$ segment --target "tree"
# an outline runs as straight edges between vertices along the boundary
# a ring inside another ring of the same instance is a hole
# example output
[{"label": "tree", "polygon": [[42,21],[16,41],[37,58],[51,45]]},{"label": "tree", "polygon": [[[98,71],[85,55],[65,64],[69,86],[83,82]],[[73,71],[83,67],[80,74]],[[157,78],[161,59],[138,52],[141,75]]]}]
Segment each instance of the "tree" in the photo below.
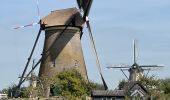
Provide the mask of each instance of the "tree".
[{"label": "tree", "polygon": [[120,90],[121,90],[125,89],[125,85],[126,86],[128,82],[127,81],[123,79],[124,80],[119,81],[118,88]]},{"label": "tree", "polygon": [[2,94],[3,93],[7,94],[9,98],[10,98],[14,97],[16,89],[17,89],[17,85],[15,84],[13,84],[7,88],[5,88],[2,90]]},{"label": "tree", "polygon": [[147,76],[149,77],[144,76],[140,78],[139,81],[148,91],[152,91],[155,90],[160,89],[160,80],[155,78],[155,76]]},{"label": "tree", "polygon": [[[32,86],[26,87],[22,87],[18,90],[20,95],[19,96],[23,98],[29,98],[32,94],[34,98],[35,96],[35,95],[40,97],[43,96],[44,91],[43,86],[43,81],[47,82],[51,87],[51,91],[50,91],[52,96],[60,96],[66,99],[73,100],[84,100],[86,96],[90,96],[93,89],[94,90],[104,90],[104,89],[103,85],[85,80],[77,70],[73,69],[69,69],[55,75],[55,76],[51,78],[45,77],[46,76],[40,78],[39,80],[36,88],[30,87]],[[9,97],[13,97],[15,93],[17,85],[13,85],[8,88],[3,90],[4,92],[5,90],[7,94],[8,92]]]},{"label": "tree", "polygon": [[5,94],[8,94],[8,89],[6,88],[1,91],[1,92]]},{"label": "tree", "polygon": [[16,84],[14,84],[10,86],[9,87],[2,90],[3,93],[8,94],[8,97],[11,98],[15,97],[16,89],[18,92],[18,96],[22,98],[29,98],[30,96],[30,92],[32,91],[32,87],[28,86],[30,87],[22,87],[19,89],[18,89]]},{"label": "tree", "polygon": [[15,93],[17,89],[17,85],[15,84],[11,85],[13,86],[8,87],[8,97],[14,97],[15,95]]},{"label": "tree", "polygon": [[161,88],[164,92],[166,94],[170,94],[170,78],[165,78],[167,79],[163,79],[159,80],[161,81]]},{"label": "tree", "polygon": [[31,87],[21,87],[19,91],[20,97],[23,98],[29,98],[30,96]]},{"label": "tree", "polygon": [[[152,99],[157,98],[158,98],[162,97],[163,93],[162,92],[161,85],[161,81],[160,80],[155,78],[155,76],[150,76],[148,77],[144,76],[140,78],[138,82],[146,88],[148,92],[148,94]],[[128,81],[124,80],[123,80],[119,82],[119,89],[125,89],[128,83]]]},{"label": "tree", "polygon": [[72,70],[65,70],[65,71],[58,74],[53,77],[51,82],[53,83],[51,85],[52,95],[58,95],[66,97],[70,99],[71,98],[77,97],[78,98],[82,98],[84,96],[90,95],[92,90],[97,88],[102,89],[103,87],[99,84],[91,82],[89,82],[82,77],[80,73],[76,70],[74,69],[70,69]]}]

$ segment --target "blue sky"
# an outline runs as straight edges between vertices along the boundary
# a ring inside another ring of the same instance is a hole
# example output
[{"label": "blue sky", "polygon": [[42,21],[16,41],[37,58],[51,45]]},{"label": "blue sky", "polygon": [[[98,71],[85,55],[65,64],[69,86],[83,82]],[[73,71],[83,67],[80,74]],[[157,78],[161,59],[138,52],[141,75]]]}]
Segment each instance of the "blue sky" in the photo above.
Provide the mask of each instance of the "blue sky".
[{"label": "blue sky", "polygon": [[[109,0],[108,2],[101,0],[94,0],[89,17],[98,53],[102,66],[104,76],[107,83],[110,89],[116,88],[118,81],[125,78],[121,72],[117,69],[112,70],[106,69],[107,65],[123,64],[127,64],[131,65],[133,62],[133,49],[132,43],[133,39],[138,39],[138,46],[139,52],[138,63],[142,65],[151,64],[161,64],[165,65],[165,68],[149,73],[149,75],[154,75],[159,78],[164,78],[170,76],[169,70],[170,64],[170,9],[170,0]],[[18,75],[22,73],[28,57],[30,53],[32,46],[38,31],[39,26],[25,28],[20,30],[13,30],[12,27],[19,25],[24,25],[32,22],[36,22],[38,18],[37,15],[36,0],[3,0],[0,4],[0,46],[1,47],[0,52],[0,89],[7,87],[14,83],[18,83]],[[95,59],[92,55],[89,43],[89,39],[86,28],[84,28],[84,34],[82,39],[82,43],[85,60],[88,72],[89,79],[93,81],[101,83],[101,80],[95,63]],[[77,6],[75,2],[77,0],[39,0],[40,4],[40,12],[41,16],[47,15],[50,11],[59,9],[72,7]],[[44,39],[44,34],[42,33],[36,49],[35,53],[33,57],[38,60],[42,51]]]}]

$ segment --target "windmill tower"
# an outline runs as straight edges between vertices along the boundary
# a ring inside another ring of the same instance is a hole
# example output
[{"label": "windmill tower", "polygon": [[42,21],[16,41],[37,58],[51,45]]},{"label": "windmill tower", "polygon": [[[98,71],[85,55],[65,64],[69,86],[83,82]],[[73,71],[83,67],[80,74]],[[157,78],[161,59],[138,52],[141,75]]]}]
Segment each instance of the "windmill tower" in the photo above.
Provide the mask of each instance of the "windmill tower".
[{"label": "windmill tower", "polygon": [[[122,65],[110,66],[106,68],[112,69],[116,68],[120,69],[127,79],[128,80],[131,82],[133,82],[137,81],[142,77],[144,76],[144,71],[147,70],[149,72],[152,68],[156,68],[163,67],[165,66],[155,65],[139,65],[137,62],[137,57],[136,50],[137,52],[136,47],[136,42],[134,39],[133,46],[133,63],[130,67],[130,65],[120,64]],[[129,72],[129,77],[125,74],[124,70],[128,70]]]},{"label": "windmill tower", "polygon": [[[83,55],[81,44],[82,27],[84,23],[83,19],[80,14],[79,10],[75,8],[68,8],[70,9],[65,9],[53,11],[47,16],[43,18],[42,19],[42,24],[44,24],[44,28],[43,29],[45,32],[45,39],[43,52],[42,57],[42,59],[39,72],[39,77],[48,76],[46,77],[51,77],[55,75],[60,72],[64,71],[66,69],[74,68],[78,70],[87,81],[87,73],[84,60]],[[45,92],[46,95],[49,95],[50,91],[48,86],[44,86],[46,87]]]},{"label": "windmill tower", "polygon": [[86,69],[84,60],[83,55],[80,38],[82,34],[82,27],[84,23],[84,22],[77,8],[69,8],[69,9],[65,9],[61,10],[53,11],[47,16],[43,18],[42,19],[42,24],[44,24],[45,25],[43,30],[45,31],[45,39],[43,52],[42,57],[42,61],[40,67],[39,75],[42,76],[50,76],[50,77],[56,74],[57,73],[61,72],[66,69],[72,68],[76,68],[82,75],[86,80],[87,78]]}]

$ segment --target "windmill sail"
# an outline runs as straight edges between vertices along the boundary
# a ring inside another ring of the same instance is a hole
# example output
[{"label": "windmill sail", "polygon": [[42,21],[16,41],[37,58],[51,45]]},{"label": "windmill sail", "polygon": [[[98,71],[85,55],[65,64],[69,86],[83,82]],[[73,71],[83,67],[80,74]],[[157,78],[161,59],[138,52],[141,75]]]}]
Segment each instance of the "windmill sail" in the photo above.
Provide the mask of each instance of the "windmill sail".
[{"label": "windmill sail", "polygon": [[40,22],[41,19],[40,16],[39,3],[39,2],[40,1],[36,0],[37,12],[38,17],[38,21],[36,22],[25,25],[15,27],[12,29],[19,29],[27,27],[34,26],[38,24],[42,24]]},{"label": "windmill sail", "polygon": [[82,9],[84,13],[83,18],[84,18],[89,15],[90,10],[93,0],[77,0],[77,3],[79,7],[79,9]]},{"label": "windmill sail", "polygon": [[108,87],[105,81],[102,73],[101,66],[99,60],[99,56],[98,58],[97,52],[94,41],[91,29],[89,22],[90,21],[86,21],[87,26],[89,33],[90,41],[93,52],[96,59],[96,62],[98,69],[100,73],[101,78],[105,89],[106,91],[108,88]]},{"label": "windmill sail", "polygon": [[79,9],[82,9],[84,13],[83,14],[83,20],[87,22],[86,23],[89,34],[91,47],[92,47],[92,50],[96,59],[96,63],[101,77],[105,90],[109,89],[108,88],[103,76],[101,69],[100,63],[99,60],[95,46],[94,39],[93,38],[91,29],[90,24],[88,18],[88,17],[90,10],[93,0],[77,0],[77,3],[79,7]]},{"label": "windmill sail", "polygon": [[133,44],[134,48],[132,49],[134,49],[133,54],[134,52],[134,64],[138,62],[135,61],[137,60],[136,47],[136,40],[133,40]]},{"label": "windmill sail", "polygon": [[143,66],[139,66],[142,67],[164,67],[164,65],[141,65]]}]

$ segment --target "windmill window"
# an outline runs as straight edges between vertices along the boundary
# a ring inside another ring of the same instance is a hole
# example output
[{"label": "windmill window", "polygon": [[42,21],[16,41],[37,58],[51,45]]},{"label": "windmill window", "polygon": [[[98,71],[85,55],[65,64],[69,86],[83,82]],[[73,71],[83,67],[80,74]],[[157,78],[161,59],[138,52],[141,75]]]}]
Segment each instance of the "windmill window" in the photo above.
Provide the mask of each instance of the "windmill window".
[{"label": "windmill window", "polygon": [[52,62],[52,66],[55,67],[56,67],[56,63],[54,59]]},{"label": "windmill window", "polygon": [[111,100],[116,100],[116,98],[114,97],[112,97]]},{"label": "windmill window", "polygon": [[107,100],[107,98],[105,97],[103,98],[101,99],[103,100]]},{"label": "windmill window", "polygon": [[75,60],[74,68],[75,66],[76,68],[79,67],[79,61],[77,60]]}]

